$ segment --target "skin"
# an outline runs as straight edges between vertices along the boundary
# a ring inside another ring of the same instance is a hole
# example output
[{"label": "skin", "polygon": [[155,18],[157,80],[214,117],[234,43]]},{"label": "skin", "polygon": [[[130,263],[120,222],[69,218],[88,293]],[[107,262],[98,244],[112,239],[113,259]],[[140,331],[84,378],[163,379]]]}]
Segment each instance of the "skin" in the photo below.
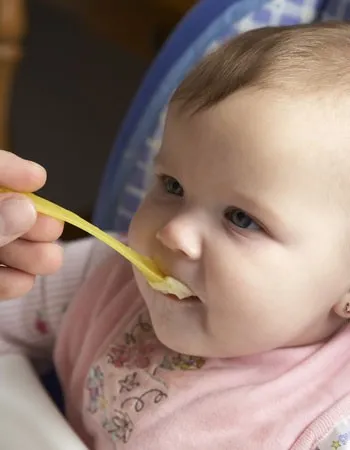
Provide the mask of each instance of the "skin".
[{"label": "skin", "polygon": [[[36,276],[54,273],[62,265],[62,248],[54,242],[59,238],[63,230],[63,224],[46,216],[37,215],[33,204],[23,195],[8,193],[0,195],[0,261],[3,266],[0,267],[0,301],[22,296],[29,292],[33,286]],[[32,192],[41,188],[46,183],[46,172],[44,168],[30,161],[25,160],[11,153],[0,150],[0,185],[19,192]],[[9,200],[14,200],[11,209],[11,216],[9,216],[9,210],[3,207]]]},{"label": "skin", "polygon": [[232,357],[257,353],[283,347],[306,345],[324,340],[345,324],[345,306],[349,299],[350,278],[349,229],[349,211],[346,205],[348,163],[345,156],[350,140],[349,117],[350,105],[347,101],[334,103],[311,95],[300,98],[275,92],[250,89],[233,94],[214,107],[192,115],[182,111],[175,103],[170,107],[162,147],[155,163],[155,181],[132,221],[129,237],[130,245],[140,252],[154,259],[163,271],[187,285],[198,298],[191,301],[177,301],[152,289],[136,270],[135,275],[139,289],[146,302],[156,334],[164,344],[175,351],[207,357]]}]

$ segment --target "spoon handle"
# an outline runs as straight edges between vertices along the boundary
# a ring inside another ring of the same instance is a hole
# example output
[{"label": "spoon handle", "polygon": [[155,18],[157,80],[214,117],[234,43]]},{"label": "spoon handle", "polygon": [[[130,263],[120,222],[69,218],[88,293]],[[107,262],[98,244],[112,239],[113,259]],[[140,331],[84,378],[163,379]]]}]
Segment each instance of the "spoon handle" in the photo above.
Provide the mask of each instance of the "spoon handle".
[{"label": "spoon handle", "polygon": [[[66,209],[32,193],[23,193],[32,200],[38,212],[43,214],[68,223],[81,229],[108,245],[120,254],[136,267],[145,277],[150,283],[155,283],[164,281],[164,276],[152,260],[146,257],[141,255],[129,247],[95,226],[80,217],[76,214]],[[4,188],[0,188],[0,192],[12,192],[14,191]]]}]

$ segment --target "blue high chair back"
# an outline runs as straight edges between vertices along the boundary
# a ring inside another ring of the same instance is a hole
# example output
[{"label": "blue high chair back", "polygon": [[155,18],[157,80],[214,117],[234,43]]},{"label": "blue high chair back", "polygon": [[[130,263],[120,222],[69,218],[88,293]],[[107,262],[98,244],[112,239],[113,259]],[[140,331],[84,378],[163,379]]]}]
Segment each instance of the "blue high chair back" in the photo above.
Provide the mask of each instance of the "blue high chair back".
[{"label": "blue high chair back", "polygon": [[[94,222],[101,228],[123,232],[127,231],[130,220],[144,194],[147,184],[147,168],[151,165],[153,157],[160,145],[167,104],[172,93],[190,69],[207,53],[229,38],[247,30],[264,26],[288,25],[311,22],[317,20],[350,19],[350,0],[202,0],[192,9],[176,28],[151,66],[133,101],[116,140],[107,164],[94,214]],[[62,395],[54,372],[43,378],[43,383],[57,404],[63,409]]]}]

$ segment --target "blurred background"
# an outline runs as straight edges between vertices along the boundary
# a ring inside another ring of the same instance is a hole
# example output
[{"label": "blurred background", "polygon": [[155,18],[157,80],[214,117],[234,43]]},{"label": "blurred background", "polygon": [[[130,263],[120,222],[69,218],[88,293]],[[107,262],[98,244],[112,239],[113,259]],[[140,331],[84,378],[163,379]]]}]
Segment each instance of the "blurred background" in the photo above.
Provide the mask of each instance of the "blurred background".
[{"label": "blurred background", "polygon": [[[41,163],[48,169],[48,181],[41,194],[89,219],[98,189],[105,163],[123,117],[134,94],[151,61],[172,29],[189,8],[195,4],[195,0],[0,0],[0,147],[13,151],[21,156]],[[80,234],[72,229],[67,229],[65,238],[75,237]]]}]

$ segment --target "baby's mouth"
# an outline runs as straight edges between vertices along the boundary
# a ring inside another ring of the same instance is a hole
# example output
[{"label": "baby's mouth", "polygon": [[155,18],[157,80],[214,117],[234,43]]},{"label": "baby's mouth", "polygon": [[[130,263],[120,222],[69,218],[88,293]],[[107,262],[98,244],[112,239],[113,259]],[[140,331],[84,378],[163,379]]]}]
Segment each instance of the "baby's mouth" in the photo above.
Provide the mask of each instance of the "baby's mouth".
[{"label": "baby's mouth", "polygon": [[165,295],[169,295],[170,294],[175,296],[181,300],[193,296],[192,291],[188,287],[178,280],[170,276],[165,276],[161,281],[151,282],[149,281],[150,286],[155,290],[159,291]]},{"label": "baby's mouth", "polygon": [[199,298],[199,297],[193,295],[180,299],[175,295],[173,294],[165,294],[167,298],[168,298],[173,301],[175,301],[179,303],[197,303],[202,301]]},{"label": "baby's mouth", "polygon": [[178,280],[171,277],[167,277],[164,279],[168,282],[153,283],[149,283],[152,288],[161,293],[170,300],[175,301],[181,303],[193,303],[201,301],[198,296],[194,295],[194,293],[188,287]]}]

